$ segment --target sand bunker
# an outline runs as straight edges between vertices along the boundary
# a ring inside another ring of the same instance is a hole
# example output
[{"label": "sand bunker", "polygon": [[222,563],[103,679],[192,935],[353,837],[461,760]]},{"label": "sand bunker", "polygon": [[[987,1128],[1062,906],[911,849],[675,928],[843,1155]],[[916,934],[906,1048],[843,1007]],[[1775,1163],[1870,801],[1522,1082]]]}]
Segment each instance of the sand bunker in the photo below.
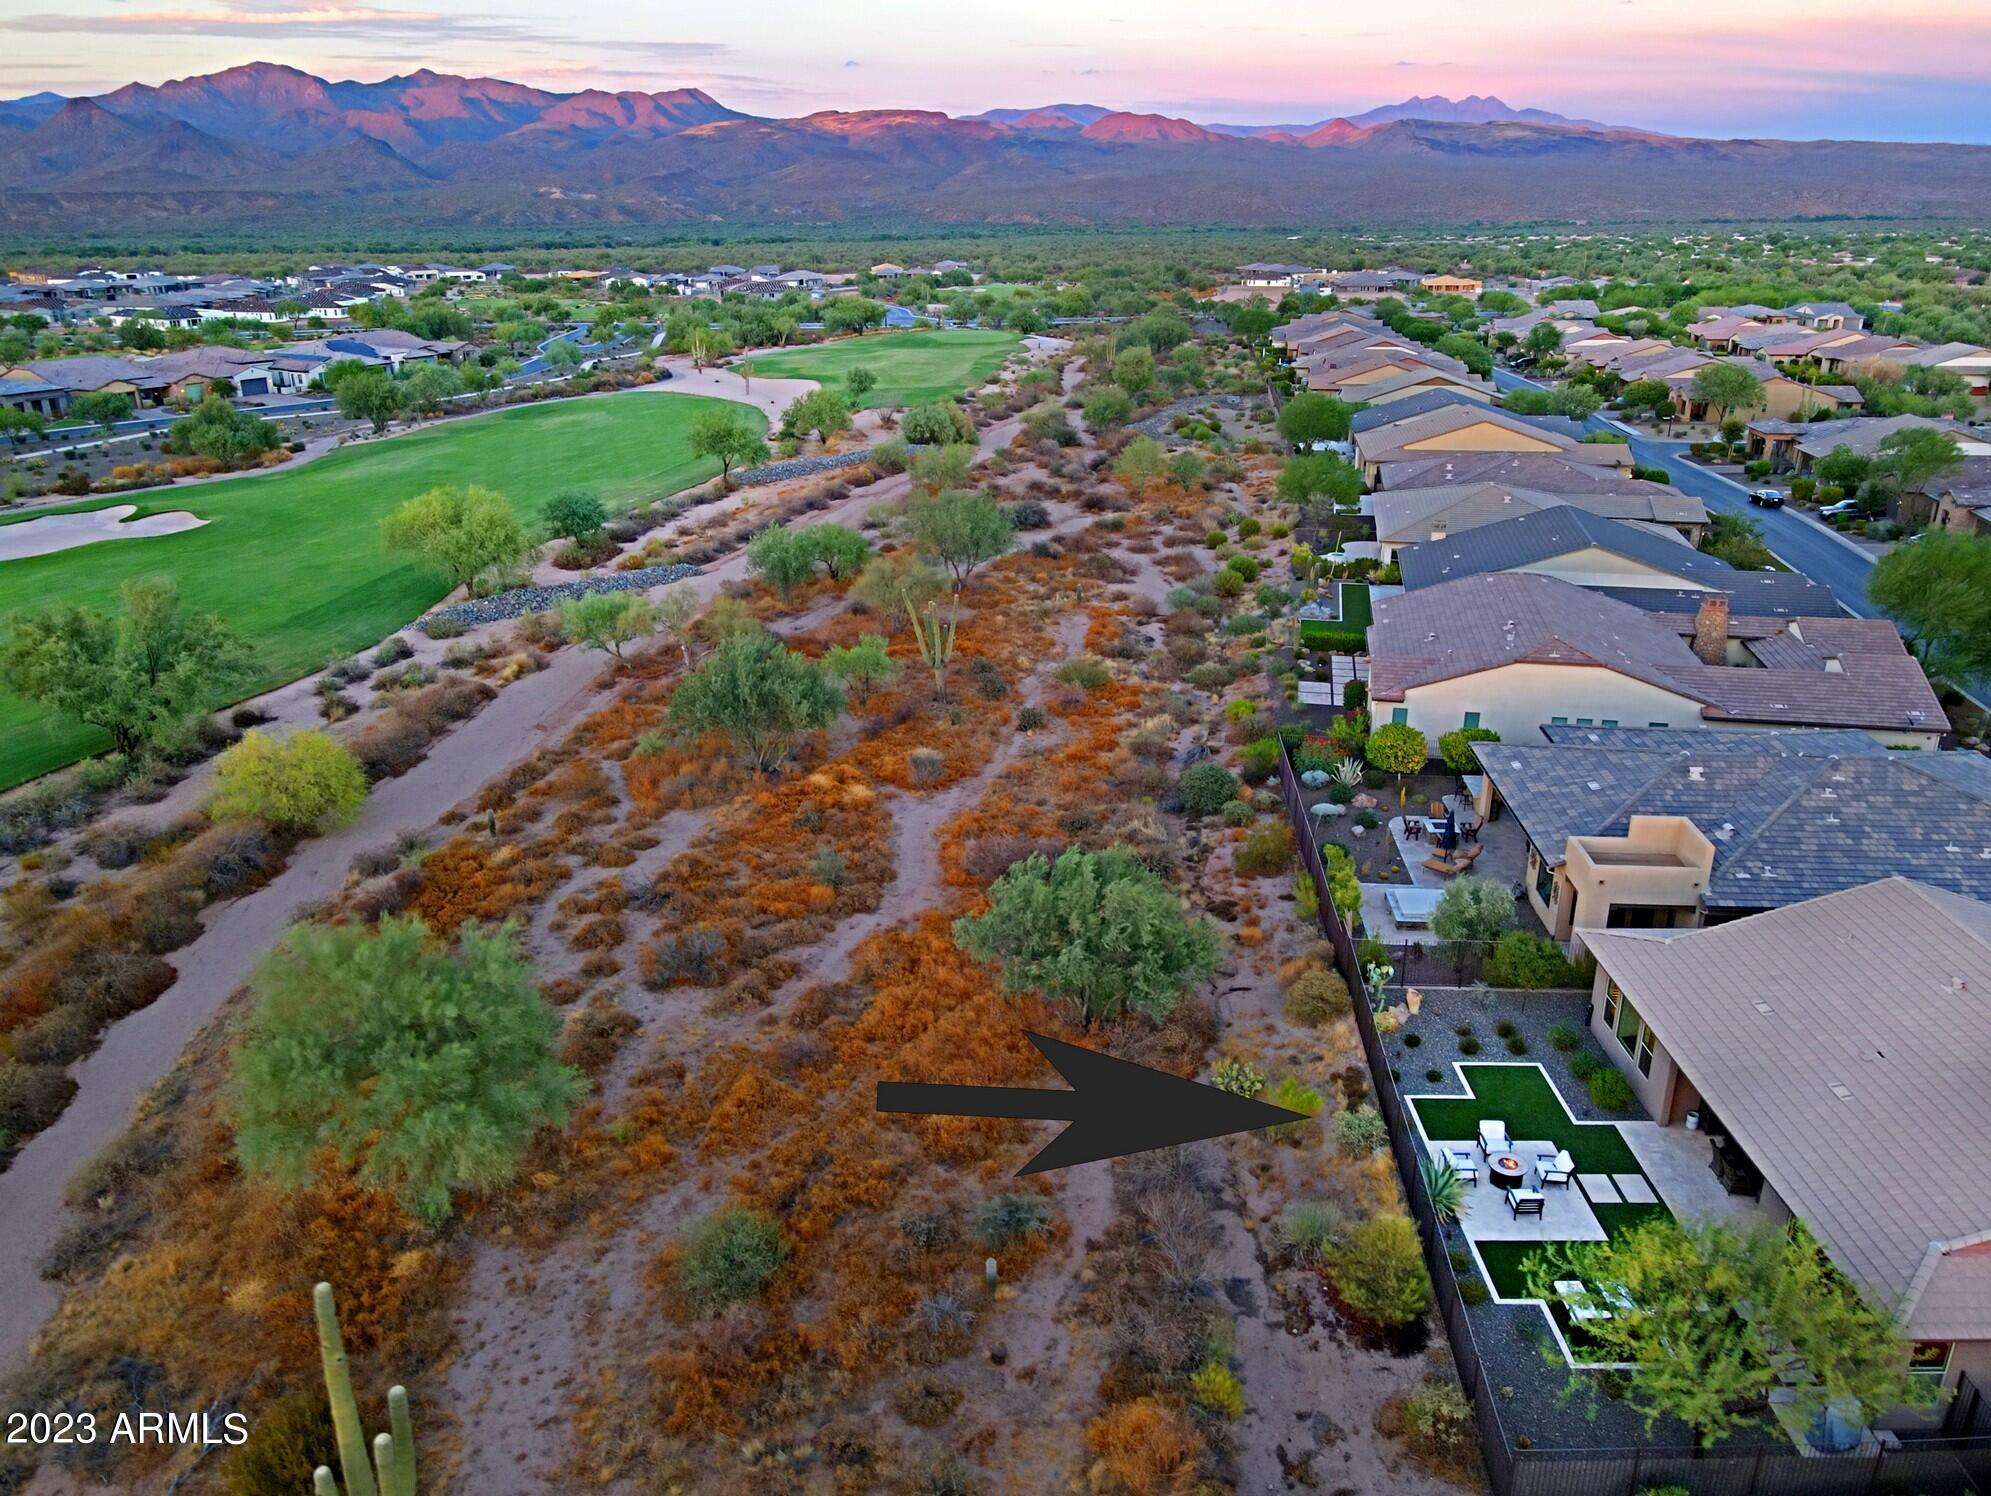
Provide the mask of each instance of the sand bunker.
[{"label": "sand bunker", "polygon": [[133,521],[128,518],[137,512],[137,506],[128,504],[85,512],[48,515],[0,527],[0,562],[47,554],[104,540],[147,538],[172,534],[202,526],[208,522],[186,511],[155,514]]}]

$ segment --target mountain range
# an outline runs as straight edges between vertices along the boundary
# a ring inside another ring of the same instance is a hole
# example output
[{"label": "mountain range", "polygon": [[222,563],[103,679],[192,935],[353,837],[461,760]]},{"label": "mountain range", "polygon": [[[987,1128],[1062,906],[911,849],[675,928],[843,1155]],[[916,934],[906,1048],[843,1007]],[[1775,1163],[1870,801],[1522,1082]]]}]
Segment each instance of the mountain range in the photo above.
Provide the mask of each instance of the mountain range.
[{"label": "mountain range", "polygon": [[291,67],[259,63],[154,86],[135,83],[89,99],[43,94],[0,103],[0,234],[23,236],[186,229],[403,230],[577,225],[1210,224],[1281,226],[1551,221],[1621,224],[1727,218],[1965,218],[1980,209],[1991,147],[1835,141],[1702,140],[1603,125],[1484,98],[1416,98],[1356,115],[1283,126],[1236,126],[1067,103],[957,117],[921,110],[826,111],[786,120],[735,112],[700,89],[561,93],[495,79],[423,71],[374,82],[332,82]]}]

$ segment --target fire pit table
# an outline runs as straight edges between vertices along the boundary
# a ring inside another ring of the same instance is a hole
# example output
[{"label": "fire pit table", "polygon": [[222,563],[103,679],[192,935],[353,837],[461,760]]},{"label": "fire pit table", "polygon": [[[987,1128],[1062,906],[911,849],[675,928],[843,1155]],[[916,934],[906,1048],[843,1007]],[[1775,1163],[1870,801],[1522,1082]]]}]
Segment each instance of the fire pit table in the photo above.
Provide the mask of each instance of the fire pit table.
[{"label": "fire pit table", "polygon": [[1503,1190],[1521,1187],[1525,1181],[1525,1167],[1519,1156],[1512,1154],[1495,1154],[1488,1159],[1488,1181],[1495,1187]]}]

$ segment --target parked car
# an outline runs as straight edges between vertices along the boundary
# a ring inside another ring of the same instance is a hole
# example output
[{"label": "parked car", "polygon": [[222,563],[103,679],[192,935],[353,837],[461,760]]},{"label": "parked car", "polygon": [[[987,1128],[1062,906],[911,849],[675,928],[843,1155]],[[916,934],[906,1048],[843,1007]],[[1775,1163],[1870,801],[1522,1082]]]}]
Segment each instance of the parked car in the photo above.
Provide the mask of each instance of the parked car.
[{"label": "parked car", "polygon": [[1861,509],[1861,502],[1855,498],[1848,498],[1822,507],[1819,511],[1820,515],[1826,517],[1857,514]]},{"label": "parked car", "polygon": [[1748,497],[1751,504],[1761,507],[1778,508],[1784,505],[1785,497],[1778,489],[1762,488],[1751,492]]}]

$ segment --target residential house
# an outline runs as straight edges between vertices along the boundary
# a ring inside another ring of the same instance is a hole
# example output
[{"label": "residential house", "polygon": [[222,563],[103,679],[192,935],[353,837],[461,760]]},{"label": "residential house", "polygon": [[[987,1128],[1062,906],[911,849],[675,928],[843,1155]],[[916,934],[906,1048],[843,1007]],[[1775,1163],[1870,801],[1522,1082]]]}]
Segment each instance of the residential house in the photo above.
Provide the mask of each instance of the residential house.
[{"label": "residential house", "polygon": [[167,400],[170,378],[143,361],[108,355],[86,355],[77,357],[27,361],[0,368],[0,379],[19,384],[40,385],[67,392],[68,396],[102,392],[128,394],[136,406],[157,406]]},{"label": "residential house", "polygon": [[1910,352],[1888,357],[1885,361],[1905,368],[1922,367],[1941,370],[1960,376],[1972,397],[1981,401],[1991,394],[1991,349],[1964,342],[1950,342],[1917,348]]},{"label": "residential house", "polygon": [[[1911,874],[1975,898],[1991,894],[1991,763],[1975,753],[1894,753],[1864,731],[1827,729],[1739,730],[1549,725],[1534,739],[1482,745],[1477,807],[1481,814],[1513,817],[1526,837],[1526,894],[1546,930],[1560,941],[1581,943],[1585,929],[1687,927],[1735,919],[1892,874]],[[1603,863],[1572,841],[1633,835],[1642,821],[1649,836],[1701,851],[1683,860],[1670,883],[1654,887],[1635,862]]]},{"label": "residential house", "polygon": [[1308,390],[1328,393],[1346,401],[1385,405],[1408,396],[1443,389],[1457,392],[1490,406],[1497,392],[1491,383],[1472,374],[1462,363],[1440,356],[1418,356],[1407,354],[1368,353],[1337,358],[1310,360],[1306,365]]},{"label": "residential house", "polygon": [[1865,327],[1865,317],[1849,304],[1842,302],[1808,302],[1797,304],[1785,309],[1794,320],[1816,331],[1862,331]]},{"label": "residential house", "polygon": [[1935,521],[1945,528],[1971,534],[1991,534],[1991,455],[1966,458],[1957,471],[1937,480]]},{"label": "residential house", "polygon": [[1860,728],[1893,745],[1934,748],[1948,725],[1941,704],[1890,621],[1845,618],[1758,618],[1731,614],[1728,593],[1704,593],[1692,615],[1648,611],[1549,575],[1493,572],[1377,599],[1368,636],[1370,703],[1376,721],[1408,722],[1432,741],[1461,725],[1491,727],[1508,740],[1526,740],[1546,723],[1671,726],[1819,726]]},{"label": "residential house", "polygon": [[1475,277],[1446,272],[1439,272],[1421,277],[1418,283],[1423,290],[1435,294],[1447,294],[1475,298],[1483,291],[1483,282]]},{"label": "residential house", "polygon": [[[1771,1219],[1796,1215],[1846,1277],[1893,1313],[1914,1348],[1911,1367],[1947,1389],[1966,1373],[1979,1386],[1991,1381],[1991,1193],[1957,1174],[1961,1162],[1991,1156],[1991,907],[1961,893],[1895,875],[1729,924],[1700,930],[1601,930],[1585,937],[1597,964],[1590,1025],[1653,1118],[1670,1130],[1692,1118],[1710,1148],[1710,1165],[1736,1189],[1757,1189]],[[1887,1420],[1908,1427],[1923,1419],[1898,1414]]]},{"label": "residential house", "polygon": [[1403,547],[1396,556],[1407,592],[1469,577],[1498,573],[1547,575],[1650,612],[1696,612],[1707,594],[1727,595],[1732,613],[1756,617],[1818,617],[1838,611],[1830,590],[1795,572],[1743,570],[1699,550],[1674,528],[1606,517],[1574,503],[1552,502],[1545,507],[1521,509],[1505,518]]},{"label": "residential house", "polygon": [[406,363],[433,362],[459,363],[472,348],[469,343],[452,340],[428,340],[400,329],[380,329],[338,333],[319,341],[291,345],[283,351],[291,354],[320,356],[328,360],[354,359],[398,371]]},{"label": "residential house", "polygon": [[1923,427],[1950,432],[1965,457],[1991,456],[1991,437],[1966,424],[1950,420],[1910,415],[1883,417],[1859,417],[1821,422],[1760,419],[1749,423],[1745,436],[1746,448],[1752,458],[1769,458],[1773,471],[1809,474],[1819,458],[1842,446],[1859,455],[1874,457],[1888,438],[1903,429]]},{"label": "residential house", "polygon": [[1290,289],[1300,279],[1314,273],[1313,268],[1303,265],[1254,262],[1237,267],[1241,282],[1248,287],[1275,289]]},{"label": "residential house", "polygon": [[21,410],[50,419],[58,418],[67,411],[70,401],[70,391],[65,387],[40,381],[9,378],[0,374],[0,408]]},{"label": "residential house", "polygon": [[1659,484],[1626,479],[1620,489],[1599,493],[1559,493],[1490,481],[1415,487],[1392,487],[1371,495],[1366,502],[1373,515],[1379,556],[1385,563],[1395,561],[1401,549],[1439,542],[1520,516],[1572,505],[1599,517],[1667,531],[1695,546],[1708,529],[1708,512],[1702,500]]},{"label": "residential house", "polygon": [[[1558,454],[1486,452],[1457,452],[1386,462],[1378,470],[1377,487],[1384,490],[1481,483],[1508,485],[1558,494],[1638,494],[1646,489],[1645,481],[1632,479],[1622,467],[1601,467],[1583,460],[1566,461]],[[1356,415],[1357,430],[1367,411]]]},{"label": "residential house", "polygon": [[204,302],[193,309],[203,322],[229,320],[287,326],[296,321],[296,314],[287,301],[282,303],[263,296],[246,296]]},{"label": "residential house", "polygon": [[889,262],[884,262],[870,267],[870,274],[879,279],[897,279],[903,277],[908,273],[905,267]]},{"label": "residential house", "polygon": [[1371,428],[1354,436],[1356,459],[1373,487],[1383,465],[1452,453],[1495,452],[1560,456],[1567,461],[1606,466],[1631,466],[1630,448],[1618,443],[1583,443],[1568,435],[1497,409],[1452,405],[1425,414]]}]

